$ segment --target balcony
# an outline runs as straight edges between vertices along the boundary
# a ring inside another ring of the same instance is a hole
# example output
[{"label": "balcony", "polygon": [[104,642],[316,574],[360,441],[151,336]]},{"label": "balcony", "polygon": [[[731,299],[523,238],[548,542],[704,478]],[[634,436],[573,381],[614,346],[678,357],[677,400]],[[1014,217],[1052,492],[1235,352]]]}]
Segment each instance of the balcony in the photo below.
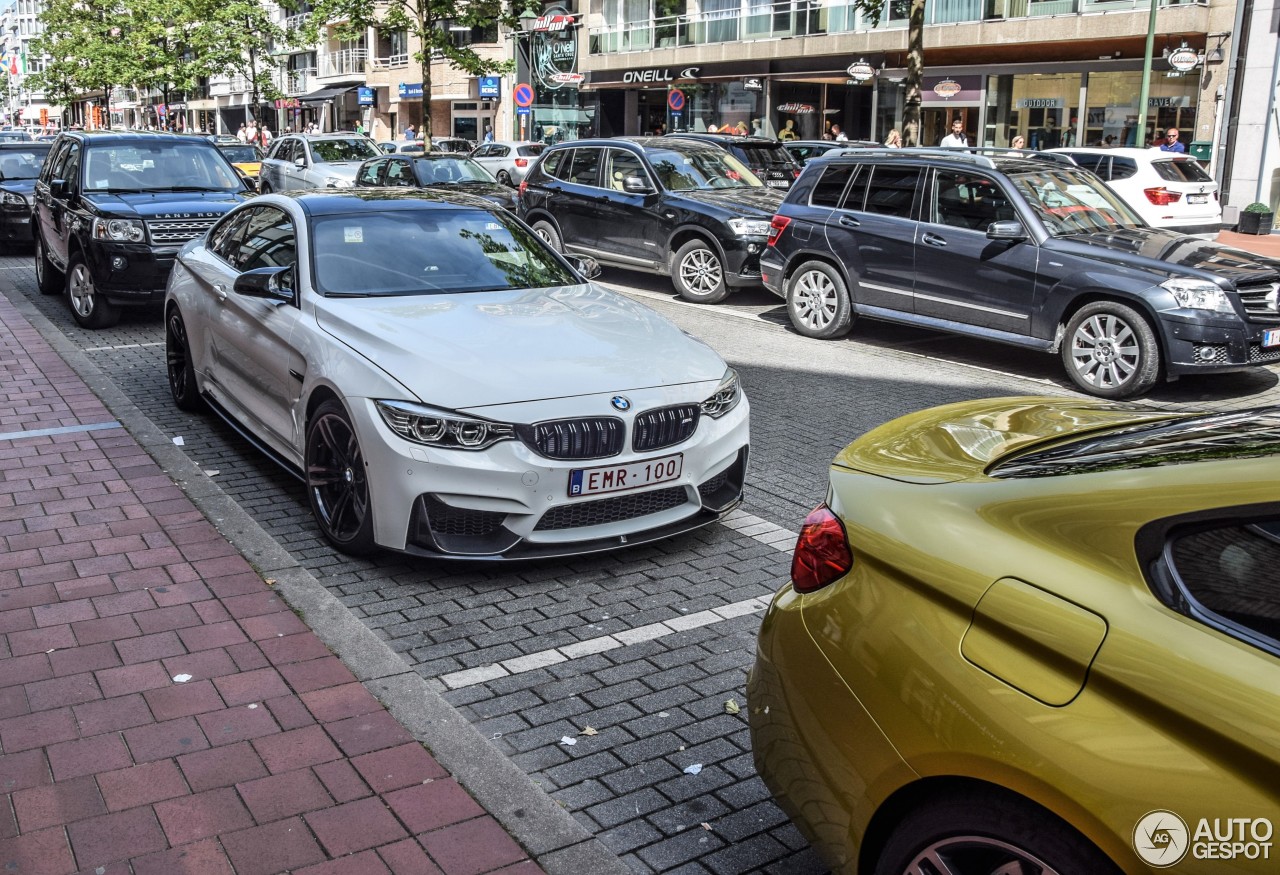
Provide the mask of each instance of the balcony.
[{"label": "balcony", "polygon": [[370,60],[370,70],[377,71],[395,69],[408,67],[410,62],[410,53],[404,53],[394,54],[384,57],[375,57]]},{"label": "balcony", "polygon": [[323,78],[341,76],[364,75],[366,68],[366,62],[368,53],[366,49],[349,49],[341,51],[328,53],[321,55],[317,76]]},{"label": "balcony", "polygon": [[[886,0],[880,22],[874,23],[853,4],[839,0],[776,0],[770,4],[744,0],[742,6],[589,29],[589,51],[593,54],[613,54],[668,48],[806,36],[907,28],[909,0]],[[1150,8],[1150,0],[934,0],[926,5],[926,25],[932,25],[1105,12],[1144,12]],[[1206,6],[1209,0],[1159,0],[1161,8],[1182,5]]]},{"label": "balcony", "polygon": [[286,32],[299,30],[306,26],[312,14],[308,12],[286,17],[283,23],[283,27]]},{"label": "balcony", "polygon": [[316,68],[311,68],[283,71],[283,79],[282,88],[288,96],[295,96],[309,93],[316,88]]}]

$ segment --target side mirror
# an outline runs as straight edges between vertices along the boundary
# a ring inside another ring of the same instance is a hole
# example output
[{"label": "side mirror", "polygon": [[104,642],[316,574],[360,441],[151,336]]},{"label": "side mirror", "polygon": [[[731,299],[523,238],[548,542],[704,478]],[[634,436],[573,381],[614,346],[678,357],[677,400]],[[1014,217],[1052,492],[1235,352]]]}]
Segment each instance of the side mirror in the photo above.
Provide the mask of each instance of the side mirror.
[{"label": "side mirror", "polygon": [[62,197],[66,196],[68,188],[66,179],[54,179],[50,181],[50,194],[54,197]]},{"label": "side mirror", "polygon": [[566,258],[576,271],[587,280],[591,280],[600,276],[602,272],[602,268],[597,260],[588,256],[566,256]]},{"label": "side mirror", "polygon": [[1014,220],[1002,220],[990,224],[987,229],[986,235],[988,239],[1017,241],[1027,239],[1029,235],[1021,222]]},{"label": "side mirror", "polygon": [[295,158],[293,163],[300,168],[305,168],[307,165],[307,160],[305,156],[300,156]]},{"label": "side mirror", "polygon": [[295,299],[292,287],[292,267],[267,267],[246,271],[237,277],[233,286],[234,292],[245,296],[283,303],[290,303]]},{"label": "side mirror", "polygon": [[648,194],[654,191],[653,187],[649,184],[647,180],[640,176],[634,175],[625,177],[623,184],[625,192],[631,194]]}]

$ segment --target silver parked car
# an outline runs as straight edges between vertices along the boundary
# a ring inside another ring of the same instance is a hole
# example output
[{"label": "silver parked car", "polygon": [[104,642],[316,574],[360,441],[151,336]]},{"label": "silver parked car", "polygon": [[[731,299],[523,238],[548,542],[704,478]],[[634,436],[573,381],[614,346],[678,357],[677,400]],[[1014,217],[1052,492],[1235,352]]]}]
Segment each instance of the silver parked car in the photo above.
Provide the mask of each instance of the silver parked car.
[{"label": "silver parked car", "polygon": [[469,156],[490,171],[501,184],[514,186],[521,182],[538,157],[547,146],[543,143],[524,141],[500,141],[483,144]]},{"label": "silver parked car", "polygon": [[362,135],[349,133],[332,133],[328,134],[295,134],[278,137],[266,159],[262,161],[259,186],[261,192],[309,189],[351,187],[362,161],[383,154],[372,140]]}]

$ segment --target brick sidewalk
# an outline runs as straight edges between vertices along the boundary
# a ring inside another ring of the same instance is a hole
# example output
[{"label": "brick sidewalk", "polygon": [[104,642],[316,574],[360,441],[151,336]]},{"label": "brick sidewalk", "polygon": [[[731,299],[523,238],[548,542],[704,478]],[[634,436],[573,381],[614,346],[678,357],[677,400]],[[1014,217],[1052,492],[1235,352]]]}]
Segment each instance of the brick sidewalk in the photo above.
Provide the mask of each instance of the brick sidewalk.
[{"label": "brick sidewalk", "polygon": [[210,523],[11,304],[0,296],[0,793],[0,872],[27,875],[194,873],[366,875],[418,873],[531,875],[542,870],[354,677]]}]

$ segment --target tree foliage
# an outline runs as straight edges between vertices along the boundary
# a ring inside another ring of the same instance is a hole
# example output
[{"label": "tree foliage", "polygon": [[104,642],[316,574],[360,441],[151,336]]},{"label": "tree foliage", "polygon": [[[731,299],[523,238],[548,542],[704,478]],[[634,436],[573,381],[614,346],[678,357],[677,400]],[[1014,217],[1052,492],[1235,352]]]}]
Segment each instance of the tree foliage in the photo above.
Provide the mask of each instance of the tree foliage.
[{"label": "tree foliage", "polygon": [[123,36],[131,26],[131,18],[123,0],[50,0],[41,16],[44,32],[33,44],[33,51],[49,56],[45,70],[32,74],[29,81],[57,103],[67,103],[81,94],[100,90],[109,95],[112,86],[129,84],[136,69]]},{"label": "tree foliage", "polygon": [[500,26],[517,27],[517,17],[507,0],[378,0],[315,0],[308,25],[303,29],[303,41],[310,44],[322,42],[329,27],[338,39],[358,39],[371,27],[386,32],[403,31],[418,42],[420,49],[413,57],[420,67],[422,87],[422,138],[429,142],[433,132],[431,109],[432,78],[431,67],[433,59],[439,59],[470,75],[478,76],[506,72],[511,69],[512,62],[484,58],[469,45],[457,45],[450,27],[467,28]]},{"label": "tree foliage", "polygon": [[906,74],[904,81],[905,101],[902,136],[904,146],[920,145],[919,140],[921,117],[922,89],[924,68],[924,53],[923,40],[926,0],[853,0],[853,5],[860,10],[874,25],[878,25],[889,2],[906,4],[908,16],[908,44]]}]

